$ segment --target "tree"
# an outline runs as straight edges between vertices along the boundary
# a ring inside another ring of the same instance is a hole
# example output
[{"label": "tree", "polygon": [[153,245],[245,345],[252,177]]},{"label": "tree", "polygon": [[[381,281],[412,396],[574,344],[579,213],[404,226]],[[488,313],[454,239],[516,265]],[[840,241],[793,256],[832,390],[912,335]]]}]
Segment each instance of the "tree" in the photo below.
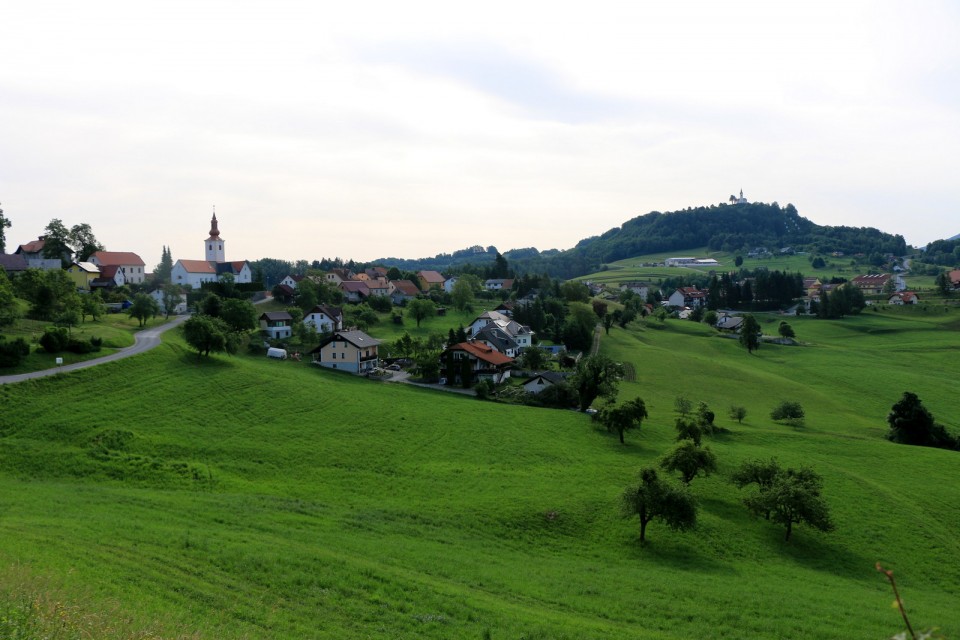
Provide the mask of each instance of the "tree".
[{"label": "tree", "polygon": [[621,444],[625,444],[624,433],[629,430],[641,427],[643,419],[647,418],[648,414],[643,400],[638,397],[619,406],[602,410],[597,415],[597,419],[611,432],[617,433]]},{"label": "tree", "polygon": [[170,250],[167,246],[163,246],[162,250],[161,261],[155,268],[154,275],[155,280],[161,283],[165,283],[170,282],[173,265],[172,256]]},{"label": "tree", "polygon": [[785,401],[781,401],[772,411],[770,415],[774,421],[785,422],[794,426],[802,426],[805,416],[804,410],[799,402]]},{"label": "tree", "polygon": [[731,406],[728,414],[731,419],[736,419],[738,423],[742,423],[743,418],[745,418],[747,414],[746,408],[742,406],[733,405]]},{"label": "tree", "polygon": [[645,468],[640,472],[640,485],[628,487],[622,496],[622,513],[624,517],[640,516],[640,541],[642,546],[646,541],[645,535],[647,525],[656,518],[674,530],[683,531],[693,528],[696,523],[697,504],[694,498],[688,491],[659,478],[655,469]]},{"label": "tree", "polygon": [[234,298],[230,298],[223,301],[222,307],[220,313],[220,317],[229,327],[234,332],[242,332],[257,328],[257,314],[255,306],[250,301]]},{"label": "tree", "polygon": [[702,429],[695,422],[681,418],[676,418],[675,427],[678,433],[676,441],[692,440],[696,446],[700,446],[702,439]]},{"label": "tree", "polygon": [[778,328],[778,333],[782,338],[791,339],[795,338],[795,333],[791,325],[785,321],[781,321]]},{"label": "tree", "polygon": [[144,293],[139,293],[134,296],[131,305],[127,311],[128,315],[138,320],[140,327],[143,327],[149,319],[159,315],[160,311],[159,305],[153,297]]},{"label": "tree", "polygon": [[708,310],[703,316],[702,322],[712,327],[715,326],[718,320],[718,315],[716,311],[712,310]]},{"label": "tree", "polygon": [[598,319],[603,320],[607,314],[608,306],[606,302],[602,300],[594,299],[591,303],[592,308],[594,312]]},{"label": "tree", "polygon": [[715,427],[714,423],[715,417],[715,413],[711,410],[705,402],[701,401],[698,404],[696,420],[697,418],[697,424],[704,433],[711,434],[715,431]]},{"label": "tree", "polygon": [[735,258],[735,266],[739,268],[743,265],[744,260],[742,256],[738,254]]},{"label": "tree", "polygon": [[752,314],[745,314],[741,327],[739,340],[741,345],[747,348],[749,354],[760,347],[760,337],[762,333],[759,323]]},{"label": "tree", "polygon": [[60,259],[63,267],[68,267],[72,258],[72,252],[69,245],[70,241],[70,232],[60,219],[55,218],[49,223],[45,229],[44,244],[42,251],[43,257],[49,259]]},{"label": "tree", "polygon": [[69,244],[75,255],[77,261],[87,261],[95,252],[104,250],[104,246],[100,243],[96,239],[89,224],[84,223],[72,226],[69,233]]},{"label": "tree", "polygon": [[4,216],[3,208],[0,208],[0,253],[6,253],[6,242],[5,231],[12,226],[11,221]]},{"label": "tree", "polygon": [[201,314],[190,317],[183,325],[183,331],[185,339],[189,345],[198,351],[198,356],[209,356],[210,352],[221,352],[227,349],[227,335],[229,328],[222,320]]},{"label": "tree", "polygon": [[602,319],[602,324],[604,328],[606,335],[609,335],[609,332],[613,325],[616,320],[614,314],[605,314]]},{"label": "tree", "polygon": [[422,298],[418,298],[409,301],[407,305],[408,314],[414,318],[419,329],[422,320],[435,314],[436,310],[436,305],[430,300]]},{"label": "tree", "polygon": [[473,302],[475,293],[480,289],[480,283],[479,278],[472,274],[464,274],[458,277],[452,288],[451,293],[452,303],[456,309],[463,311]]},{"label": "tree", "polygon": [[942,425],[936,423],[932,414],[925,408],[917,395],[911,392],[904,392],[900,400],[893,405],[887,419],[890,429],[888,439],[894,442],[905,444],[953,449],[960,449],[960,441],[950,436]]},{"label": "tree", "polygon": [[568,302],[588,302],[590,295],[589,289],[584,283],[574,280],[570,280],[563,283],[560,288],[561,294]]},{"label": "tree", "polygon": [[935,280],[935,284],[939,293],[945,297],[949,296],[952,289],[952,283],[946,271],[941,271],[937,276]]},{"label": "tree", "polygon": [[670,450],[661,457],[659,464],[664,470],[680,473],[682,481],[687,485],[699,474],[707,475],[716,470],[716,458],[712,451],[707,447],[702,448],[697,445],[694,440],[687,439],[679,442]]},{"label": "tree", "polygon": [[611,400],[615,398],[619,381],[623,375],[623,369],[622,365],[611,360],[606,356],[600,355],[583,358],[577,363],[577,370],[571,380],[571,385],[578,393],[580,411],[586,411],[597,397],[603,397]]},{"label": "tree", "polygon": [[[547,353],[540,347],[533,346],[525,349],[520,357],[520,362],[525,369],[532,371],[537,371],[543,369],[547,363]],[[457,339],[458,343],[464,341]]]},{"label": "tree", "polygon": [[208,293],[200,303],[200,313],[213,318],[218,318],[222,312],[223,299],[215,293]]},{"label": "tree", "polygon": [[676,412],[685,417],[692,412],[692,402],[687,398],[683,396],[677,396],[674,401],[674,407]]},{"label": "tree", "polygon": [[[751,484],[757,484],[759,492],[762,493],[770,489],[777,475],[781,473],[782,469],[775,458],[771,458],[768,462],[758,459],[743,462],[734,472],[731,477],[731,482],[741,489]],[[771,511],[767,510],[763,514],[765,519],[769,520]]]},{"label": "tree", "polygon": [[823,483],[822,477],[811,469],[802,468],[798,470],[790,469],[776,471],[766,487],[758,482],[760,490],[744,500],[744,504],[755,516],[762,516],[786,527],[785,541],[789,541],[794,524],[806,524],[824,532],[832,531],[834,527],[827,504],[821,495]]},{"label": "tree", "polygon": [[164,314],[167,318],[176,311],[177,306],[180,305],[182,292],[179,285],[167,283],[162,286],[162,305]]},{"label": "tree", "polygon": [[[19,318],[20,314],[18,307],[16,298],[12,284],[8,278],[4,269],[0,266],[0,326],[4,326],[12,324]],[[0,227],[0,234],[2,234],[2,227]]]},{"label": "tree", "polygon": [[82,296],[81,301],[81,318],[84,322],[87,315],[91,316],[94,321],[98,320],[105,312],[105,308],[103,300],[98,292]]}]

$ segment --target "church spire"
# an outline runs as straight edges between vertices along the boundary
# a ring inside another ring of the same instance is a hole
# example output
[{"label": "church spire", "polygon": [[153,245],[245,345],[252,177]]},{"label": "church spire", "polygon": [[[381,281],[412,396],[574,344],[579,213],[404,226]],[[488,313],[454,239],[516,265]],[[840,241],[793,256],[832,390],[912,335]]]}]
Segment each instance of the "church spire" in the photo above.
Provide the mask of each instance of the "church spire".
[{"label": "church spire", "polygon": [[211,224],[210,237],[215,239],[218,238],[220,233],[218,229],[218,224],[215,212],[215,206],[214,206],[212,219]]}]

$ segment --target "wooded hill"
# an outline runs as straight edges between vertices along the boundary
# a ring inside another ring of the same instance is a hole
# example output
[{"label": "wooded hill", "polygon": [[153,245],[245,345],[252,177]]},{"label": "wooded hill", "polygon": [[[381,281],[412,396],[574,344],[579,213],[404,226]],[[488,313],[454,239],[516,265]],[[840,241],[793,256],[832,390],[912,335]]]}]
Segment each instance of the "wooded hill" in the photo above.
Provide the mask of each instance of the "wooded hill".
[{"label": "wooded hill", "polygon": [[[532,247],[504,252],[513,269],[521,273],[547,273],[553,277],[572,278],[599,270],[603,264],[640,255],[675,251],[679,252],[705,246],[714,251],[748,251],[756,247],[764,247],[772,251],[787,247],[812,253],[881,254],[906,255],[907,246],[903,236],[886,233],[870,227],[821,226],[801,216],[791,203],[782,208],[777,203],[715,204],[668,213],[652,212],[632,219],[600,235],[584,239],[570,250],[540,252]],[[492,258],[488,253],[469,254],[462,251],[422,260],[404,260],[404,269],[426,268],[444,270],[467,261],[485,262]],[[460,258],[441,265],[445,256]]]}]

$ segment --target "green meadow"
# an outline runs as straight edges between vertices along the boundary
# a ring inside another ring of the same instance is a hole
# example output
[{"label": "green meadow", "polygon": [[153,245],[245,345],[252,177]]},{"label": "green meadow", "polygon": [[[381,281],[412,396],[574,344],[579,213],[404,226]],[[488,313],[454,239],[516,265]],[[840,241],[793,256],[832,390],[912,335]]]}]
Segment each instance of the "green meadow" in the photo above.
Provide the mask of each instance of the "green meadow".
[{"label": "green meadow", "polygon": [[[960,453],[895,445],[885,440],[886,414],[905,389],[913,391],[950,431],[960,432],[956,383],[960,310],[866,312],[837,322],[791,317],[801,346],[764,345],[753,355],[703,325],[677,320],[612,329],[600,351],[635,365],[636,382],[622,382],[619,400],[642,396],[651,414],[640,430],[628,432],[626,447],[579,413],[495,404],[460,395],[365,380],[300,363],[247,356],[199,358],[174,334],[145,355],[70,374],[0,388],[0,636],[26,638],[632,638],[886,638],[903,629],[889,586],[873,567],[877,560],[894,570],[913,625],[958,638],[960,589]],[[638,520],[619,516],[620,495],[674,441],[673,399],[678,395],[709,403],[725,431],[705,442],[718,456],[719,472],[692,482],[701,507],[697,528],[682,535],[651,523],[645,548],[638,545]],[[800,525],[786,544],[781,527],[750,517],[728,475],[741,461],[772,456],[786,466],[810,465],[821,474],[837,530],[826,535]],[[768,413],[780,399],[799,401],[808,414],[803,428],[772,423]],[[743,425],[725,417],[732,403],[748,408]],[[766,332],[774,334],[779,316],[760,316]]]}]

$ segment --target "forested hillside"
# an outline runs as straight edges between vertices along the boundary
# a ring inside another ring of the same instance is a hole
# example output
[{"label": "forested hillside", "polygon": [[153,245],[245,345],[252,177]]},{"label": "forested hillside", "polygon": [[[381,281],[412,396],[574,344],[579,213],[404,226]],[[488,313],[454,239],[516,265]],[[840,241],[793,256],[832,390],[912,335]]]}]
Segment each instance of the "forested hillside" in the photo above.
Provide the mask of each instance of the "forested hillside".
[{"label": "forested hillside", "polygon": [[[546,273],[554,277],[571,278],[598,270],[603,264],[639,255],[683,250],[705,246],[712,250],[735,251],[763,247],[773,250],[787,247],[812,253],[877,254],[906,255],[907,246],[903,236],[890,234],[868,227],[821,226],[801,216],[791,203],[782,208],[776,203],[723,204],[693,208],[669,213],[653,212],[632,219],[600,235],[581,240],[570,250],[541,252],[533,248],[516,249],[503,254],[519,273]],[[492,259],[488,252],[465,250],[420,260],[383,259],[382,264],[403,263],[403,268],[445,270],[471,261],[482,262]]]}]

